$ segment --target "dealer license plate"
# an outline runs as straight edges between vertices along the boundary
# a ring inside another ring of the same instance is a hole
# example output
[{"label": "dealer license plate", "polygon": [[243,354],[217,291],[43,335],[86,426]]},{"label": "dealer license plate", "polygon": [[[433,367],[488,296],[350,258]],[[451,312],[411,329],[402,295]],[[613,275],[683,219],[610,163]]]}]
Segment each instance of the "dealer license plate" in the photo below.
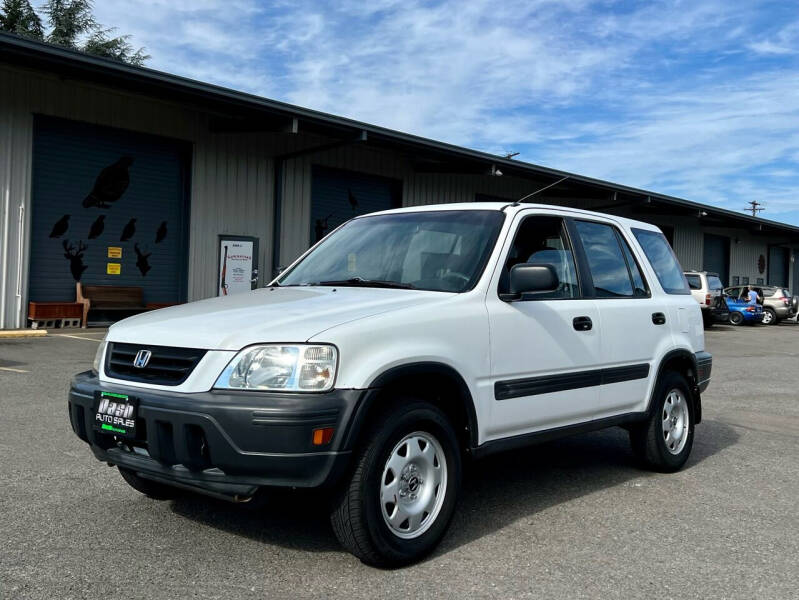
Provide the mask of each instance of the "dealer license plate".
[{"label": "dealer license plate", "polygon": [[136,434],[136,422],[138,399],[127,395],[108,392],[96,391],[95,396],[95,405],[94,429],[102,433],[128,438],[134,438]]}]

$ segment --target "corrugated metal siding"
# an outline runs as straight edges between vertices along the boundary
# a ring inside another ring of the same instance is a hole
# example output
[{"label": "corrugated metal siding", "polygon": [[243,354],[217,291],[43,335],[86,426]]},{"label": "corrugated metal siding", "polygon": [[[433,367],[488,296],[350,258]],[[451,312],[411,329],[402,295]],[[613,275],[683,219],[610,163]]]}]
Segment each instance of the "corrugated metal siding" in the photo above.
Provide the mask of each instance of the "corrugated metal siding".
[{"label": "corrugated metal siding", "polygon": [[[259,236],[261,273],[268,273],[271,267],[272,235],[272,154],[295,148],[303,142],[286,135],[226,135],[209,133],[206,115],[185,106],[58,78],[52,75],[0,65],[0,233],[0,329],[26,326],[28,283],[29,218],[33,123],[33,114],[48,115],[180,139],[193,143],[190,222],[189,232],[188,299],[195,300],[215,294],[217,240],[220,233]],[[18,222],[23,206],[22,269],[18,269]]]}]

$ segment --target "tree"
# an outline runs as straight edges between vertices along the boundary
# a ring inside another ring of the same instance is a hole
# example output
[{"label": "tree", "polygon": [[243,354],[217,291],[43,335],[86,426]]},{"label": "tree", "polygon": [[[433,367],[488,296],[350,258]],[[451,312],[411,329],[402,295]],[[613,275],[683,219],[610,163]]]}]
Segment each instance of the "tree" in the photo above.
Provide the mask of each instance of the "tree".
[{"label": "tree", "polygon": [[93,0],[47,0],[40,10],[46,18],[49,28],[46,35],[40,18],[27,0],[4,0],[0,9],[0,30],[23,36],[46,41],[52,44],[83,51],[87,53],[141,66],[149,57],[142,48],[136,49],[129,43],[130,35],[112,36],[113,28],[105,28],[96,21],[93,15]]},{"label": "tree", "polygon": [[44,36],[41,20],[27,0],[4,0],[0,9],[0,30],[14,33],[18,35],[42,40]]}]

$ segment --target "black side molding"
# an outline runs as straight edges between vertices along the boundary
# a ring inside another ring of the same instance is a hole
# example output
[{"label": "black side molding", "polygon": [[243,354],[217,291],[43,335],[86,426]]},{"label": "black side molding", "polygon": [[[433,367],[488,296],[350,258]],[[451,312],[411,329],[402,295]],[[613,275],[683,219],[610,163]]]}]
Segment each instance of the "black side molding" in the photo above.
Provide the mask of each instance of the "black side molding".
[{"label": "black side molding", "polygon": [[495,400],[505,400],[520,397],[537,395],[629,381],[648,378],[650,366],[647,362],[633,365],[618,367],[528,378],[495,382]]}]

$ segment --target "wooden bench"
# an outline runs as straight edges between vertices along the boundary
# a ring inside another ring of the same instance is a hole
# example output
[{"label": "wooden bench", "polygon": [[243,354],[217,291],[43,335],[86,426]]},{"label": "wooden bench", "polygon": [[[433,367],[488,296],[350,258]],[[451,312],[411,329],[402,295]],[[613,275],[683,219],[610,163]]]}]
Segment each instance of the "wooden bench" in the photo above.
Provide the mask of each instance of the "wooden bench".
[{"label": "wooden bench", "polygon": [[83,312],[82,327],[87,327],[89,310],[101,311],[105,313],[125,313],[134,314],[148,310],[144,302],[142,287],[126,286],[82,285],[79,281],[76,285],[76,302],[83,304]]}]

